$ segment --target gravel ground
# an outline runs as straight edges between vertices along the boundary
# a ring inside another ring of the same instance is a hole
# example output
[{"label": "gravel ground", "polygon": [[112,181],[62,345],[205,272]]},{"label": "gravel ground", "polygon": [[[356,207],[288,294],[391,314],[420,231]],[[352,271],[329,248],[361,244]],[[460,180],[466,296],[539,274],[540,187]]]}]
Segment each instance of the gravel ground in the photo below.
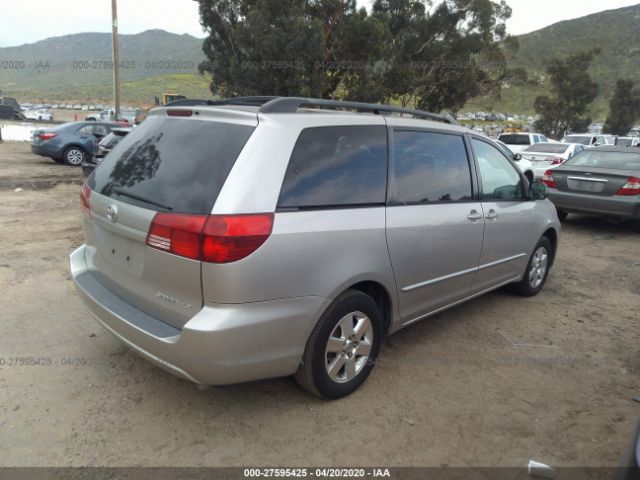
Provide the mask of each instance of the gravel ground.
[{"label": "gravel ground", "polygon": [[545,289],[537,298],[521,299],[500,290],[405,329],[384,342],[380,360],[369,380],[358,392],[338,402],[324,402],[305,393],[289,378],[201,390],[156,368],[134,354],[97,324],[77,300],[68,271],[68,254],[82,242],[79,203],[80,171],[31,154],[27,144],[0,143],[0,350],[0,466],[164,466],[322,465],[455,466],[524,466],[530,458],[555,466],[616,466],[640,415],[640,404],[631,400],[640,394],[640,363],[638,323],[640,308],[640,237],[623,226],[571,215],[565,224],[558,259]]}]

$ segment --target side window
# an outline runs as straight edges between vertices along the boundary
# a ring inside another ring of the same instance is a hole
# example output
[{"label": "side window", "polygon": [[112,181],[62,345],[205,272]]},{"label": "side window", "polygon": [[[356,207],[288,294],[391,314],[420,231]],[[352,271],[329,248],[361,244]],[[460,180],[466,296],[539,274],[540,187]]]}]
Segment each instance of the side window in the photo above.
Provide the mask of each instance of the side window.
[{"label": "side window", "polygon": [[378,126],[345,126],[308,128],[302,131],[295,145],[285,176],[277,207],[286,208],[309,208],[336,207],[354,205],[384,204],[386,200],[387,168],[387,133],[385,125]]},{"label": "side window", "polygon": [[471,174],[463,137],[459,135],[432,132],[410,131],[396,131],[394,135],[395,143],[394,152],[395,200],[397,204],[405,205],[444,202],[459,202],[472,200]]},{"label": "side window", "polygon": [[93,126],[91,125],[86,125],[79,129],[78,131],[83,134],[90,135],[93,133]]},{"label": "side window", "polygon": [[106,136],[109,132],[110,131],[108,127],[104,125],[102,125],[98,124],[94,126],[93,134],[96,135],[102,136]]},{"label": "side window", "polygon": [[523,186],[520,176],[514,167],[500,151],[488,143],[474,138],[472,142],[475,153],[478,163],[482,184],[482,196],[484,201],[517,201],[523,199]]}]

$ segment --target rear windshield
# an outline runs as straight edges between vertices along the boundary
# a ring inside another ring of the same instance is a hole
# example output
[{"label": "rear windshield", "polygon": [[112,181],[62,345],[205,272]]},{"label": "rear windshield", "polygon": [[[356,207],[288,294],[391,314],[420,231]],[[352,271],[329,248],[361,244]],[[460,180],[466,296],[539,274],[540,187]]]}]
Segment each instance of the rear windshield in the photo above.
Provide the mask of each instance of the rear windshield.
[{"label": "rear windshield", "polygon": [[580,153],[563,164],[563,165],[580,167],[593,168],[640,171],[640,153],[612,152],[593,150],[588,150]]},{"label": "rear windshield", "polygon": [[540,143],[527,147],[523,152],[531,152],[550,153],[554,153],[558,154],[563,153],[570,147],[568,145],[560,144],[541,144]]},{"label": "rear windshield", "polygon": [[121,201],[150,209],[183,213],[206,214],[210,213],[217,197],[236,159],[254,130],[248,126],[191,119],[180,119],[161,117],[150,117],[121,140],[90,177],[89,186],[94,191]]},{"label": "rear windshield", "polygon": [[575,143],[585,145],[590,145],[592,141],[593,137],[585,136],[568,136],[563,139],[564,144],[565,143]]},{"label": "rear windshield", "polygon": [[110,148],[112,148],[124,138],[123,136],[118,136],[113,132],[104,137],[104,138],[100,143],[103,147]]},{"label": "rear windshield", "polygon": [[502,142],[509,145],[530,145],[530,138],[528,134],[502,134],[497,138]]}]

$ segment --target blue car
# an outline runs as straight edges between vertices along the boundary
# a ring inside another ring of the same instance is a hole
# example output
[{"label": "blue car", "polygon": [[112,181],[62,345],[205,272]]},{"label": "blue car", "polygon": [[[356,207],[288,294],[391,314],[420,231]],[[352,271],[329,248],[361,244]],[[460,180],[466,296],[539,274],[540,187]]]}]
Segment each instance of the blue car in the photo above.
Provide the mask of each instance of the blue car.
[{"label": "blue car", "polygon": [[86,160],[91,158],[95,153],[96,144],[114,129],[122,126],[115,123],[107,122],[82,121],[63,124],[51,129],[35,130],[32,137],[31,149],[33,153],[51,158],[57,162],[73,166],[80,166]]}]

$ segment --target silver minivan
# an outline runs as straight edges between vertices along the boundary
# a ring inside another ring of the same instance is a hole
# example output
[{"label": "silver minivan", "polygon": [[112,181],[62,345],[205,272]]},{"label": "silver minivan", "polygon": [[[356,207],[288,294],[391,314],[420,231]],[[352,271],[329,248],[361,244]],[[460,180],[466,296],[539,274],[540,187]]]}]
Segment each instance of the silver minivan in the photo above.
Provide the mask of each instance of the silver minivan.
[{"label": "silver minivan", "polygon": [[81,300],[103,326],[139,354],[172,373],[201,385],[220,385],[293,374],[304,388],[324,398],[340,398],[359,388],[374,367],[382,337],[457,304],[506,285],[518,295],[533,296],[543,288],[557,249],[560,226],[554,206],[546,198],[545,185],[529,182],[493,142],[441,115],[380,105],[284,97],[232,100],[157,109],[112,150],[83,186],[81,200],[87,242],[70,255],[71,272]]}]

